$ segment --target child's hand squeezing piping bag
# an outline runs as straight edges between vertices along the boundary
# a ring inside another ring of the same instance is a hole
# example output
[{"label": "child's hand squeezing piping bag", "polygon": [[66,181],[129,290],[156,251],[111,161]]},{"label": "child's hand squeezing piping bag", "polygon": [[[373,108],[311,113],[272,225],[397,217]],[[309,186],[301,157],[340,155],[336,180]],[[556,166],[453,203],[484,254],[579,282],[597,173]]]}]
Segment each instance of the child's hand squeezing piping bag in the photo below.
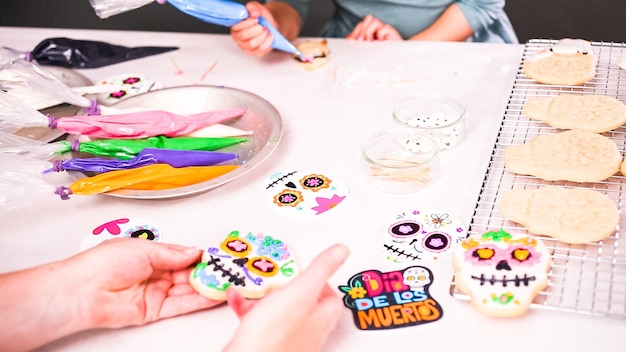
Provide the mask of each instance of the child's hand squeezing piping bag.
[{"label": "child's hand squeezing piping bag", "polygon": [[[236,2],[224,0],[157,0],[156,2],[163,4],[167,2],[182,12],[197,18],[208,23],[229,27],[238,23],[248,18],[249,14],[244,5]],[[141,7],[155,1],[153,0],[89,0],[97,15],[101,18],[105,18]],[[302,56],[301,52],[291,43],[272,25],[264,17],[259,17],[258,21],[260,25],[267,28],[273,36],[272,48],[287,52],[295,55]]]}]

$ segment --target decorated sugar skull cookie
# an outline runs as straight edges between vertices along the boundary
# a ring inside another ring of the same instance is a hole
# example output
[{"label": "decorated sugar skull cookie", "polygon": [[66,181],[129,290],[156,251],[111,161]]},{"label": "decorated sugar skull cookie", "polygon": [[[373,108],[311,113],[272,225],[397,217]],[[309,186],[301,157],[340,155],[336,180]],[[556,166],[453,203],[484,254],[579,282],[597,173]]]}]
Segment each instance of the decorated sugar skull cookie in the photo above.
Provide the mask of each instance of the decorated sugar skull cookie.
[{"label": "decorated sugar skull cookie", "polygon": [[298,50],[302,53],[302,57],[297,55],[293,58],[303,67],[307,70],[312,71],[317,69],[325,65],[328,61],[329,54],[330,52],[328,48],[326,39],[322,39],[321,41],[306,41],[301,43],[297,45]]},{"label": "decorated sugar skull cookie", "polygon": [[299,217],[309,217],[322,214],[332,209],[343,201],[347,196],[349,192],[348,187],[342,182],[324,173],[320,173],[293,171],[281,171],[273,174],[263,181],[263,186],[268,197],[268,201],[271,202],[271,206],[281,211],[281,212]]},{"label": "decorated sugar skull cookie", "polygon": [[434,260],[451,254],[456,245],[467,237],[467,231],[464,225],[453,215],[445,211],[424,209],[403,212],[397,215],[387,223],[383,237],[383,248],[386,258],[390,261],[397,263],[427,260]]},{"label": "decorated sugar skull cookie", "polygon": [[459,290],[470,296],[473,307],[486,315],[498,317],[514,317],[522,315],[527,311],[535,296],[548,285],[547,273],[551,264],[551,256],[549,251],[542,241],[529,235],[512,235],[502,230],[488,232],[480,236],[470,236],[457,247],[453,257],[453,261],[456,272],[454,281]]},{"label": "decorated sugar skull cookie", "polygon": [[136,238],[140,238],[157,242],[162,240],[162,234],[157,225],[152,220],[143,218],[119,218],[105,223],[95,227],[89,235],[83,240],[81,248],[83,250],[90,248],[108,239],[121,237]]},{"label": "decorated sugar skull cookie", "polygon": [[299,270],[296,260],[286,244],[279,239],[259,233],[232,231],[221,243],[218,247],[210,247],[203,253],[202,260],[190,274],[190,284],[201,294],[214,300],[226,300],[226,289],[232,285],[243,297],[255,299],[262,297],[271,290],[283,286],[298,276]]}]

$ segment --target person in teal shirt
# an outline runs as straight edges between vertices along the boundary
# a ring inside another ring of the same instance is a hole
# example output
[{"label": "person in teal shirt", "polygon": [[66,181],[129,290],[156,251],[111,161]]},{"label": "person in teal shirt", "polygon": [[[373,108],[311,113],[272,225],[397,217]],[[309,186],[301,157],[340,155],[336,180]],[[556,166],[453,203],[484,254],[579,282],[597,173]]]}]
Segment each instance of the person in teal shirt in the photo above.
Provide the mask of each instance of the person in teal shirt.
[{"label": "person in teal shirt", "polygon": [[[505,0],[333,0],[334,12],[321,29],[319,37],[338,37],[355,40],[371,41],[386,40],[469,41],[474,42],[513,43],[518,42],[514,29],[504,10]],[[308,13],[311,0],[268,0],[265,6],[253,0],[245,5],[251,17],[231,27],[231,36],[240,48],[246,53],[260,57],[271,51],[272,35],[263,27],[258,25],[257,18],[263,16],[276,26],[281,33],[290,40],[294,40],[299,34],[302,24]]]}]

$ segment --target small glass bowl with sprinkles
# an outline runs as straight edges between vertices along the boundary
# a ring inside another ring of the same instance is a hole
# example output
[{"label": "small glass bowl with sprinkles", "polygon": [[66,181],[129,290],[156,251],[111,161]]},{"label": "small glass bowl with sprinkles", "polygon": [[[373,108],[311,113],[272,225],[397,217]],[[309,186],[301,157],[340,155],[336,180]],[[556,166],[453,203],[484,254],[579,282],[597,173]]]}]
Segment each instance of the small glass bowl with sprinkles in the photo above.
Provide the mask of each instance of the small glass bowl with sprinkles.
[{"label": "small glass bowl with sprinkles", "polygon": [[362,162],[365,178],[377,189],[391,193],[411,193],[421,190],[431,183],[439,168],[439,144],[427,134],[407,129],[393,129],[380,132],[372,136],[362,147]]},{"label": "small glass bowl with sprinkles", "polygon": [[421,95],[410,98],[403,101],[394,106],[393,111],[393,120],[397,126],[404,128],[421,132],[429,135],[436,140],[439,145],[441,150],[452,148],[460,142],[465,128],[465,111],[462,106],[450,98],[440,95]]}]

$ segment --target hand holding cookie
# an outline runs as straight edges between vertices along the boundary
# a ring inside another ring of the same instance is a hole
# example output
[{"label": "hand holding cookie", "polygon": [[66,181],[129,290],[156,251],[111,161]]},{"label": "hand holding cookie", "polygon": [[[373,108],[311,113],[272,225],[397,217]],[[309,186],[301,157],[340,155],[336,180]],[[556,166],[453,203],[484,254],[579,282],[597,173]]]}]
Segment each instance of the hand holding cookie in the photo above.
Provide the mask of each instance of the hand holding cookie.
[{"label": "hand holding cookie", "polygon": [[0,343],[3,351],[30,350],[54,340],[84,330],[96,328],[116,328],[143,324],[212,307],[220,303],[199,295],[188,283],[188,277],[194,263],[200,258],[201,252],[195,248],[161,243],[134,238],[114,238],[67,259],[11,273],[0,275],[0,309],[4,321],[11,322],[0,329]]},{"label": "hand holding cookie", "polygon": [[225,351],[296,351],[303,352],[320,350],[327,336],[338,320],[343,311],[342,301],[327,283],[328,279],[348,257],[348,248],[342,245],[335,245],[318,255],[306,271],[286,286],[274,291],[260,300],[246,300],[233,288],[227,291],[228,304],[241,320],[240,326]]}]

